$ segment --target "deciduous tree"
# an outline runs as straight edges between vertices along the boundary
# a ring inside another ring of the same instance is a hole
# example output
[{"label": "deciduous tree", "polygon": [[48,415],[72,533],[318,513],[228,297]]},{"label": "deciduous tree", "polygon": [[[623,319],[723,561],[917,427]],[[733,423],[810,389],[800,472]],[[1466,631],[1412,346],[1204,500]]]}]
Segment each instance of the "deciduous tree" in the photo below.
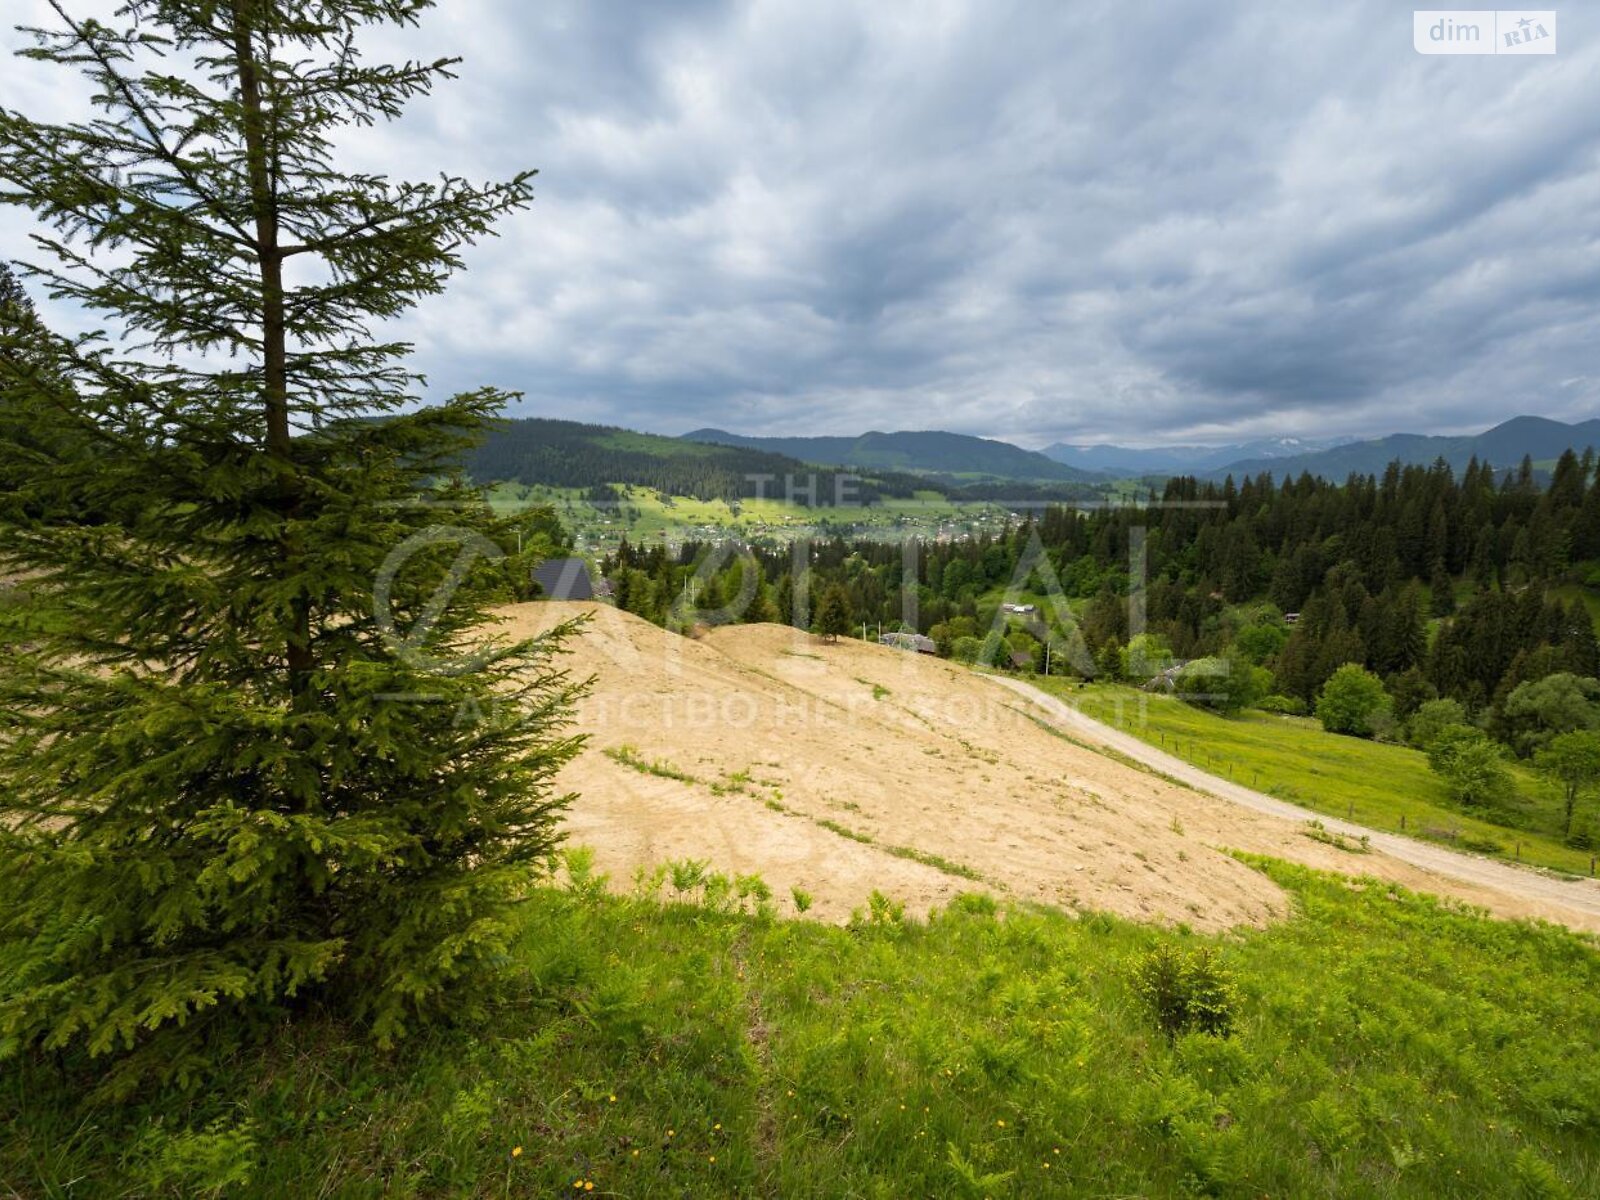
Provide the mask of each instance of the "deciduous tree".
[{"label": "deciduous tree", "polygon": [[1600,783],[1600,732],[1584,729],[1557,735],[1535,753],[1535,765],[1561,786],[1564,800],[1564,834],[1570,835],[1577,801],[1582,793]]}]

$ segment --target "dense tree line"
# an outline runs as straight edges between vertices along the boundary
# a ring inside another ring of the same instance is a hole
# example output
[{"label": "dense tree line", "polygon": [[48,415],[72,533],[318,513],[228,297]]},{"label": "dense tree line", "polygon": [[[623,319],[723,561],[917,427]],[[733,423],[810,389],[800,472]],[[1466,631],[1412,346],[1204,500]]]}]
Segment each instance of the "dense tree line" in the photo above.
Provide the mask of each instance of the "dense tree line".
[{"label": "dense tree line", "polygon": [[[1175,477],[1157,502],[1114,507],[1050,506],[999,535],[909,545],[834,539],[804,547],[756,546],[741,555],[694,542],[674,551],[625,545],[602,566],[619,580],[619,603],[655,621],[814,619],[819,594],[836,585],[848,600],[851,628],[913,629],[933,636],[942,653],[1036,666],[1050,644],[1062,666],[1087,674],[1116,672],[1137,633],[1146,664],[1229,654],[1270,672],[1273,693],[1307,707],[1341,664],[1357,663],[1386,681],[1401,716],[1438,695],[1457,699],[1474,711],[1492,708],[1521,683],[1564,670],[1592,676],[1600,667],[1593,623],[1579,599],[1562,600],[1556,586],[1600,575],[1600,493],[1591,455],[1566,454],[1542,487],[1530,462],[1505,472],[1474,460],[1458,478],[1448,465],[1390,467],[1382,477],[1356,476],[1338,485],[1307,476],[1276,482],[1269,476],[1219,483]],[[1036,606],[1033,613],[1011,614],[999,608],[1008,589]]]}]

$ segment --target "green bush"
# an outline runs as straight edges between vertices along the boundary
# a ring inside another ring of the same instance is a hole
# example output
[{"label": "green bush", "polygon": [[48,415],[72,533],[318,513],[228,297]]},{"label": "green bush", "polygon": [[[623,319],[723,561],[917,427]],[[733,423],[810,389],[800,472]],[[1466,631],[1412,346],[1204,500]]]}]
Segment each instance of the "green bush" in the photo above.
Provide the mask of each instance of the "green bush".
[{"label": "green bush", "polygon": [[1461,725],[1446,725],[1435,734],[1428,750],[1429,765],[1445,782],[1455,802],[1469,806],[1483,806],[1502,803],[1510,799],[1514,791],[1511,777],[1506,768],[1504,751],[1483,732],[1473,727]]},{"label": "green bush", "polygon": [[1448,726],[1469,726],[1468,715],[1463,705],[1457,700],[1445,698],[1426,701],[1420,705],[1406,725],[1406,740],[1417,749],[1428,750],[1441,731]]},{"label": "green bush", "polygon": [[1263,668],[1253,666],[1242,657],[1222,656],[1198,659],[1186,665],[1178,675],[1177,690],[1181,698],[1196,706],[1226,713],[1232,713],[1255,704],[1271,689],[1271,675]]},{"label": "green bush", "polygon": [[1360,737],[1371,737],[1380,730],[1389,712],[1390,700],[1381,680],[1374,674],[1354,663],[1347,663],[1337,669],[1324,686],[1317,699],[1315,713],[1327,731]]},{"label": "green bush", "polygon": [[1307,714],[1307,705],[1301,698],[1279,694],[1265,696],[1256,706],[1265,712],[1284,715],[1301,716]]}]

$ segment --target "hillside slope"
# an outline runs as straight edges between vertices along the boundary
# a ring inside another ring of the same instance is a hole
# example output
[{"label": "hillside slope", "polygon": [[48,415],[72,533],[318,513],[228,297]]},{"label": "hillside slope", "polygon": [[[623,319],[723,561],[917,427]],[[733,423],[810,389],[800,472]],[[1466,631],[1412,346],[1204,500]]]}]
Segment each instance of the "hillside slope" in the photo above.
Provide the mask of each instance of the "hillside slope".
[{"label": "hillside slope", "polygon": [[696,857],[724,872],[760,873],[785,903],[793,886],[815,895],[814,916],[842,920],[877,888],[919,913],[973,889],[1070,908],[1085,908],[1210,930],[1266,923],[1286,910],[1276,885],[1223,852],[1232,849],[1268,854],[1327,869],[1371,875],[1479,904],[1505,916],[1536,915],[1583,925],[1568,912],[1441,877],[1378,853],[1355,855],[1308,839],[1302,823],[1247,810],[1106,757],[1053,731],[1026,711],[1027,704],[981,676],[949,663],[848,640],[828,646],[783,625],[734,626],[688,640],[606,606],[542,603],[504,609],[508,632],[529,634],[581,611],[595,613],[569,664],[596,683],[578,718],[593,740],[561,780],[581,794],[568,819],[570,841],[594,848],[598,866],[624,887],[637,867]]},{"label": "hillside slope", "polygon": [[956,476],[978,475],[1020,481],[1094,481],[1096,474],[1002,441],[941,431],[871,431],[858,436],[769,437],[740,435],[709,428],[686,433],[682,439],[698,443],[740,447],[826,465]]}]

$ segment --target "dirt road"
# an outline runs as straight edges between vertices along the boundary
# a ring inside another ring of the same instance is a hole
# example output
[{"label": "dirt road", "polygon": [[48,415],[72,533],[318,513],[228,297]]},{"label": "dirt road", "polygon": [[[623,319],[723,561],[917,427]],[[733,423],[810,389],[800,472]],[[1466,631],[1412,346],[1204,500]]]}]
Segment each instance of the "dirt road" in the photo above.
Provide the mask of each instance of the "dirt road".
[{"label": "dirt road", "polygon": [[1017,693],[1064,730],[1087,741],[1104,745],[1204,792],[1265,814],[1300,821],[1316,818],[1331,831],[1354,837],[1367,837],[1374,849],[1435,874],[1530,901],[1552,904],[1592,917],[1600,917],[1600,882],[1551,876],[1327,816],[1223,779],[1084,714],[1079,710],[1021,680],[991,675],[990,680]]}]

